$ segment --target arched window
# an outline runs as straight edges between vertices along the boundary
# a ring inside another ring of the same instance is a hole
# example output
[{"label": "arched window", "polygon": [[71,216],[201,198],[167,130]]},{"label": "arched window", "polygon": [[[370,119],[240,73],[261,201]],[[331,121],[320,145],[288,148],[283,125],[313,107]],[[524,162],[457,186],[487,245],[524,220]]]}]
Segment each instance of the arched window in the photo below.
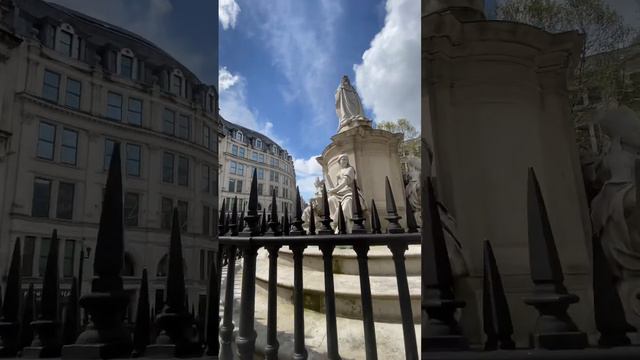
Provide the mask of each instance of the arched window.
[{"label": "arched window", "polygon": [[183,91],[184,87],[183,85],[184,81],[184,77],[182,73],[179,69],[175,69],[172,73],[171,75],[170,84],[170,92],[178,96],[183,96]]},{"label": "arched window", "polygon": [[[157,268],[156,276],[161,277],[167,276],[168,272],[168,254],[165,254],[158,263]],[[186,264],[183,257],[183,271],[186,276],[187,270]]]},{"label": "arched window", "polygon": [[76,58],[78,57],[79,41],[77,36],[72,26],[66,23],[62,23],[56,30],[55,39],[55,50],[60,53],[66,56]]},{"label": "arched window", "polygon": [[124,258],[124,265],[122,269],[122,276],[135,276],[135,264],[133,258],[130,253],[126,252],[125,251]]},{"label": "arched window", "polygon": [[239,141],[243,141],[243,133],[239,130],[235,132],[235,139]]},{"label": "arched window", "polygon": [[136,59],[132,50],[126,48],[121,50],[118,54],[117,62],[118,74],[123,77],[130,79],[136,79],[137,69],[137,64]]}]

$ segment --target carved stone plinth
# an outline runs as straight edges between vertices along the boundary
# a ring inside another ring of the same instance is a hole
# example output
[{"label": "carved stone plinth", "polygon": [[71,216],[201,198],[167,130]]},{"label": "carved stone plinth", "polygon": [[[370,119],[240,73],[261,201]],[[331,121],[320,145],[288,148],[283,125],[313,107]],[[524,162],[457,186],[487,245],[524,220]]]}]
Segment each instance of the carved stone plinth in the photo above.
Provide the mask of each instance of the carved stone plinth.
[{"label": "carved stone plinth", "polygon": [[155,344],[147,346],[145,352],[145,356],[153,358],[197,357],[201,356],[203,349],[202,345],[198,340],[197,332],[193,331],[194,329],[191,325],[193,321],[187,312],[182,314],[170,313],[165,313],[158,315],[156,321],[158,325],[162,330],[158,336]]},{"label": "carved stone plinth", "polygon": [[22,358],[40,358],[59,357],[61,352],[61,344],[58,335],[60,324],[59,322],[48,320],[39,320],[31,322],[31,325],[36,335],[30,347],[25,347],[22,352]]},{"label": "carved stone plinth", "polygon": [[14,357],[17,351],[18,331],[18,323],[14,322],[0,322],[0,357]]}]

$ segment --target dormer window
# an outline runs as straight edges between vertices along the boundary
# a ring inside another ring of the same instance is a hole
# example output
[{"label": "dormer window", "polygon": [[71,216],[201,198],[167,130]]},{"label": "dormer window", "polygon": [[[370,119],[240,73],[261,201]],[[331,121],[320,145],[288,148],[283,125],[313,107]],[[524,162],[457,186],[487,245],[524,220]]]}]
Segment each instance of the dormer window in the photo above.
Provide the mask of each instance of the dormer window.
[{"label": "dormer window", "polygon": [[183,84],[184,78],[181,71],[177,69],[175,70],[174,70],[171,76],[171,83],[170,90],[174,95],[181,96],[183,95]]},{"label": "dormer window", "polygon": [[124,49],[118,53],[118,72],[121,76],[132,80],[136,78],[135,73],[136,75],[136,66],[135,57],[133,53],[130,49]]},{"label": "dormer window", "polygon": [[262,149],[262,143],[261,139],[256,139],[255,144],[256,148],[258,149]]},{"label": "dormer window", "polygon": [[74,30],[70,25],[65,23],[59,26],[56,30],[56,35],[55,50],[60,53],[66,56],[77,58],[79,45],[78,47],[79,40]]},{"label": "dormer window", "polygon": [[241,142],[243,141],[243,133],[240,131],[236,131],[235,134],[235,139]]}]

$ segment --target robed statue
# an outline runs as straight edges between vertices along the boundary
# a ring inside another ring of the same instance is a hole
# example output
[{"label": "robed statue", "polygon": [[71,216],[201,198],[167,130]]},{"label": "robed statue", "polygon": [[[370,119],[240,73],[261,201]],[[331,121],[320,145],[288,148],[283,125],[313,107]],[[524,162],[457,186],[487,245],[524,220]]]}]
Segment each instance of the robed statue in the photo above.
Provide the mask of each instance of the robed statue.
[{"label": "robed statue", "polygon": [[343,76],[335,95],[336,105],[336,113],[339,120],[339,125],[338,132],[342,128],[349,125],[352,122],[359,120],[367,120],[364,114],[363,107],[359,96],[355,89],[352,86],[347,75]]}]

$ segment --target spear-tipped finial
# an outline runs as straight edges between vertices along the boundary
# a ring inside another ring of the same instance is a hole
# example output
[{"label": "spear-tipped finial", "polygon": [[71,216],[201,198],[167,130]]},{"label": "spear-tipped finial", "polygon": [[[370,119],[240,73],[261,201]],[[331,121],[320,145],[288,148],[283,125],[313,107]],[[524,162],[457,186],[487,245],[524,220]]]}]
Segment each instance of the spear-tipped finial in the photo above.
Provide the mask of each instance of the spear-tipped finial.
[{"label": "spear-tipped finial", "polygon": [[238,234],[238,200],[237,196],[234,196],[234,199],[232,207],[231,218],[229,223],[229,227],[231,231],[231,236],[237,236]]},{"label": "spear-tipped finial", "polygon": [[485,239],[484,246],[484,270],[483,293],[483,316],[484,330],[487,337],[485,344],[485,350],[494,350],[498,348],[498,342],[501,349],[515,349],[515,344],[511,337],[513,333],[513,329],[509,307],[503,287],[496,261],[490,242]]},{"label": "spear-tipped finial", "polygon": [[588,344],[586,334],[579,331],[577,327],[567,312],[569,305],[579,301],[578,296],[568,293],[563,283],[563,273],[544,202],[538,181],[533,168],[529,168],[527,201],[528,219],[530,271],[534,286],[534,293],[524,300],[526,304],[534,306],[539,311],[539,317],[533,332],[533,338],[535,347],[550,349],[583,348]]},{"label": "spear-tipped finial", "polygon": [[225,227],[225,214],[226,210],[225,207],[226,203],[225,199],[223,199],[222,204],[220,210],[218,228],[219,236],[221,236],[225,235],[227,230]]},{"label": "spear-tipped finial", "polygon": [[311,201],[310,203],[310,207],[309,226],[309,235],[316,235],[315,216],[315,211],[313,207],[313,203]]},{"label": "spear-tipped finial", "polygon": [[77,283],[77,278],[73,277],[72,282],[70,293],[67,306],[66,305],[63,333],[62,337],[64,345],[71,344],[75,341],[78,334],[79,328],[79,315]]},{"label": "spear-tipped finial", "polygon": [[288,210],[286,206],[284,207],[283,226],[283,235],[288,236],[290,235],[290,223],[288,214]]},{"label": "spear-tipped finial", "polygon": [[134,357],[138,357],[142,355],[146,347],[150,342],[150,333],[151,329],[150,314],[150,308],[148,286],[147,268],[143,269],[138,300],[136,321],[135,326],[133,339],[134,347],[133,353]]},{"label": "spear-tipped finial", "polygon": [[45,320],[58,321],[59,299],[58,252],[59,247],[59,243],[56,229],[54,228],[50,242],[43,282],[41,308],[39,319]]},{"label": "spear-tipped finial", "polygon": [[353,198],[352,216],[351,221],[353,222],[352,231],[350,231],[354,234],[365,234],[367,231],[363,224],[364,220],[362,206],[360,202],[360,198],[356,179],[353,179],[352,186],[352,200]]},{"label": "spear-tipped finial", "polygon": [[266,208],[263,207],[263,212],[261,218],[261,227],[260,231],[263,236],[267,231],[268,229],[267,221],[266,216],[267,218],[266,212]]},{"label": "spear-tipped finial", "polygon": [[184,275],[184,266],[183,261],[179,214],[178,209],[174,207],[172,218],[172,226],[168,259],[168,269],[166,287],[166,300],[164,312],[176,313],[180,313],[184,311],[185,288]]},{"label": "spear-tipped finial", "polygon": [[[24,324],[29,324],[36,319],[35,311],[36,307],[35,300],[34,287],[33,283],[30,283],[28,289],[27,293],[24,299],[24,305],[22,310],[21,323]],[[33,339],[33,329],[29,326],[24,325],[20,327],[18,338],[18,349],[26,347],[30,345]]]},{"label": "spear-tipped finial", "polygon": [[323,216],[321,221],[320,221],[322,225],[319,231],[319,235],[330,235],[334,233],[334,232],[330,225],[333,221],[330,216],[330,212],[327,192],[325,183],[323,181],[322,186]]},{"label": "spear-tipped finial", "polygon": [[303,229],[303,225],[304,221],[302,219],[302,202],[300,194],[299,187],[296,187],[296,194],[295,215],[295,219],[292,224],[295,228],[295,230],[291,232],[291,235],[305,235],[306,231]]},{"label": "spear-tipped finial", "polygon": [[257,172],[257,168],[254,168],[252,178],[249,198],[247,215],[244,219],[246,226],[243,231],[241,235],[247,237],[259,235],[260,229],[258,225],[259,224],[258,205],[258,195]]},{"label": "spear-tipped finial", "polygon": [[406,212],[407,232],[410,233],[417,233],[419,228],[414,214],[414,210],[410,202],[408,197],[404,200],[406,200]]},{"label": "spear-tipped finial", "polygon": [[388,225],[387,229],[388,233],[403,233],[404,230],[399,223],[399,221],[401,218],[398,214],[397,209],[394,198],[389,179],[388,177],[385,177],[385,191],[387,216],[384,218],[388,220]]},{"label": "spear-tipped finial", "polygon": [[93,292],[109,292],[122,290],[122,280],[120,276],[124,261],[124,216],[123,193],[120,144],[114,144],[103,198],[102,209],[96,244],[94,260],[94,272],[98,277],[93,283],[92,288]]},{"label": "spear-tipped finial", "polygon": [[266,234],[270,236],[281,236],[280,223],[278,222],[277,209],[276,192],[274,188],[272,191],[271,214],[270,219],[268,225],[269,225],[269,229]]},{"label": "spear-tipped finial", "polygon": [[[205,332],[205,342],[207,349],[206,351],[208,356],[218,356],[220,344],[219,339],[219,326],[220,320],[219,315],[220,295],[219,264],[218,262],[221,257],[215,255],[209,263],[209,280],[207,290],[207,301],[205,322],[204,326]],[[217,250],[221,251],[222,249]]]},{"label": "spear-tipped finial", "polygon": [[338,208],[338,225],[337,230],[338,234],[347,234],[346,223],[346,221],[342,207],[342,203],[339,203]]},{"label": "spear-tipped finial", "polygon": [[14,247],[6,283],[4,303],[0,306],[1,310],[0,323],[0,357],[14,357],[18,351],[20,340],[17,332],[18,328],[31,328],[25,322],[23,326],[19,326],[19,318],[18,320],[22,292],[20,274],[21,263],[20,244],[20,238],[17,238]]},{"label": "spear-tipped finial", "polygon": [[372,198],[371,203],[371,209],[372,207],[371,215],[372,221],[371,219],[372,229],[372,233],[375,234],[381,234],[382,232],[381,228],[381,224],[378,213],[377,208],[375,204],[375,202]]}]

